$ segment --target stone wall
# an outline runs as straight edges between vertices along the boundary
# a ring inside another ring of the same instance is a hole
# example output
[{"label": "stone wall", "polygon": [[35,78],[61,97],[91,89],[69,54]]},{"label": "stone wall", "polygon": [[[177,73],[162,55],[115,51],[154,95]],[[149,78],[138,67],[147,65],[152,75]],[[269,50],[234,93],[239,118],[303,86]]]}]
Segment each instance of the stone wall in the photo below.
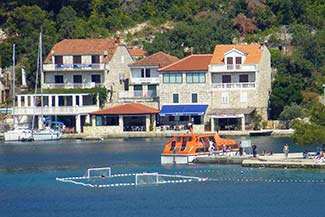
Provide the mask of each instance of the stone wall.
[{"label": "stone wall", "polygon": [[124,81],[120,80],[120,75],[122,75],[123,73],[124,79],[128,79],[130,76],[130,69],[128,65],[134,62],[128,51],[126,46],[121,45],[117,47],[117,48],[109,63],[109,70],[108,70],[106,75],[105,76],[105,87],[109,90],[113,91],[112,97],[108,97],[108,101],[111,102],[117,102],[118,100],[118,94],[120,91],[124,91]]}]

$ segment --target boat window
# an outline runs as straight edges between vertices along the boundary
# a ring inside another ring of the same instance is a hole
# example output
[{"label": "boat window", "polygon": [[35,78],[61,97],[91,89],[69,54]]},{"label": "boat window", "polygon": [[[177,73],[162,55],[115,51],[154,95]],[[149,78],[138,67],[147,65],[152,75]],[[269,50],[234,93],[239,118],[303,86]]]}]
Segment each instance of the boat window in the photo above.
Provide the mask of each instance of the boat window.
[{"label": "boat window", "polygon": [[176,140],[177,142],[181,142],[182,137],[176,137]]},{"label": "boat window", "polygon": [[205,152],[204,148],[197,148],[196,151],[196,153]]},{"label": "boat window", "polygon": [[181,147],[180,151],[184,151],[186,147],[186,142],[183,142]]},{"label": "boat window", "polygon": [[177,141],[173,141],[171,142],[170,151],[174,151],[175,150],[176,142]]}]

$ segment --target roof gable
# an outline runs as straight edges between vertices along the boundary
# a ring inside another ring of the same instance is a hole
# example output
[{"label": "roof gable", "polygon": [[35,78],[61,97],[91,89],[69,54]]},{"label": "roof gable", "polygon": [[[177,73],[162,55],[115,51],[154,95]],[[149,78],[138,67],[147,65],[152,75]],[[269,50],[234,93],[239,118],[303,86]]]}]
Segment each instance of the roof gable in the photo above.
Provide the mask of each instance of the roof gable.
[{"label": "roof gable", "polygon": [[129,66],[135,66],[152,65],[156,65],[160,68],[166,66],[175,62],[179,60],[178,58],[165,53],[160,51],[142,59],[131,65]]},{"label": "roof gable", "polygon": [[154,114],[159,113],[159,110],[156,109],[142,104],[136,103],[127,103],[129,104],[125,104],[107,108],[90,113],[90,114],[97,115],[116,115],[135,114],[133,115],[140,114]]},{"label": "roof gable", "polygon": [[186,57],[174,63],[162,68],[159,70],[160,72],[165,71],[208,71],[208,66],[211,60],[212,56],[212,54],[193,54],[191,55]]},{"label": "roof gable", "polygon": [[215,48],[210,64],[224,64],[224,56],[233,50],[236,50],[245,54],[247,54],[244,56],[246,56],[244,64],[257,64],[260,62],[262,55],[262,50],[260,45],[256,44],[229,44],[227,45],[216,45]]}]

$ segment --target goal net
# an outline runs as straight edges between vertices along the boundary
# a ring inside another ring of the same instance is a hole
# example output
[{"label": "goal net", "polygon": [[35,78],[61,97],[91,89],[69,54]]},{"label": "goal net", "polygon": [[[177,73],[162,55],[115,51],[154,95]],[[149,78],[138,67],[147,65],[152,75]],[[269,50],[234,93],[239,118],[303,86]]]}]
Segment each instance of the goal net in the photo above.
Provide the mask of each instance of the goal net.
[{"label": "goal net", "polygon": [[111,168],[109,167],[105,167],[101,168],[89,168],[87,171],[86,177],[89,178],[99,178],[110,177],[111,175]]},{"label": "goal net", "polygon": [[152,173],[139,173],[135,174],[135,185],[149,185],[158,184],[164,182],[164,179],[156,172]]}]

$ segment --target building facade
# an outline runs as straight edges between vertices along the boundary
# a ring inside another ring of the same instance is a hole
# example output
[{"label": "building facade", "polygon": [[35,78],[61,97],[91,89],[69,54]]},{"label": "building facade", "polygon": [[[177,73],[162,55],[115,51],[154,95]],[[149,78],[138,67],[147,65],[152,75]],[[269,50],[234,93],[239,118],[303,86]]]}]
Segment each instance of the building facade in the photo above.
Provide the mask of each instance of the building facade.
[{"label": "building facade", "polygon": [[213,56],[209,65],[209,72],[211,76],[211,105],[208,114],[210,118],[212,130],[218,129],[243,130],[252,127],[252,120],[257,114],[263,122],[268,119],[268,112],[269,98],[271,91],[271,55],[267,47],[256,44],[239,44],[235,45],[216,45]]},{"label": "building facade", "polygon": [[191,55],[180,60],[159,70],[160,78],[160,89],[159,93],[160,103],[160,124],[165,125],[171,125],[170,127],[178,129],[186,128],[188,123],[192,123],[196,131],[204,131],[204,127],[207,108],[211,101],[210,75],[208,72],[208,66],[212,57],[212,54],[199,54],[195,55]]},{"label": "building facade", "polygon": [[121,45],[119,39],[66,39],[54,45],[49,54],[43,66],[43,72],[41,76],[41,83],[43,88],[62,88],[66,89],[73,88],[85,88],[104,87],[110,92],[108,100],[112,102],[116,102],[118,98],[118,93],[127,89],[130,72],[128,65],[134,62],[125,45]]}]

